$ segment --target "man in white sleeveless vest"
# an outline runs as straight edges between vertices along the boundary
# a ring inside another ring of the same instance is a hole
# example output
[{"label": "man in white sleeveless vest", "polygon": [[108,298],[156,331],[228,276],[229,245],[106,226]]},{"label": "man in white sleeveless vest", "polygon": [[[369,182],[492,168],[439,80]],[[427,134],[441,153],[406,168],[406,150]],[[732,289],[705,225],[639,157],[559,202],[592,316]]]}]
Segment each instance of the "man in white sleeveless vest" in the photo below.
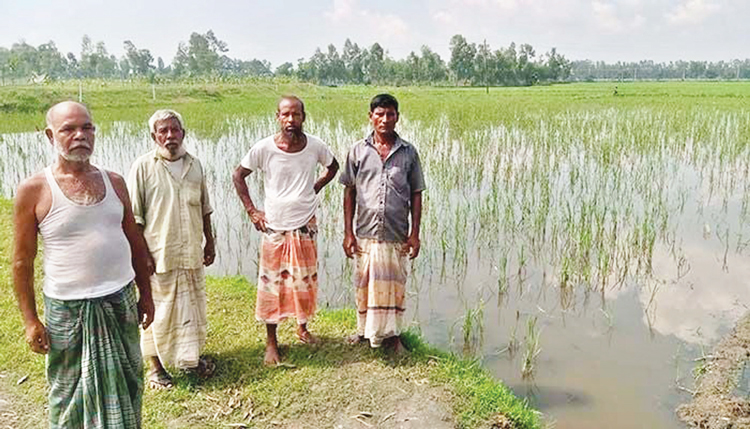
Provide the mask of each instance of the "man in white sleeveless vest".
[{"label": "man in white sleeveless vest", "polygon": [[[154,312],[150,289],[146,245],[135,223],[125,183],[122,177],[91,164],[89,159],[94,148],[95,127],[86,106],[73,102],[63,102],[52,107],[47,114],[46,136],[56,149],[56,159],[52,165],[24,180],[18,187],[14,213],[15,235],[13,266],[15,290],[25,325],[26,341],[34,352],[47,355],[47,375],[49,383],[50,428],[141,428],[142,371],[143,366],[139,343],[139,323],[146,327],[152,322]],[[45,325],[40,321],[36,309],[33,280],[38,234],[44,241],[44,279]],[[133,281],[138,285],[137,295]]]},{"label": "man in white sleeveless vest", "polygon": [[[278,364],[280,360],[276,332],[277,324],[289,317],[295,317],[297,322],[297,338],[307,344],[318,342],[307,329],[307,323],[314,315],[316,308],[317,286],[316,210],[318,205],[317,193],[334,178],[339,166],[329,147],[318,138],[303,132],[305,116],[304,104],[297,96],[282,96],[277,106],[276,117],[280,127],[280,132],[254,143],[233,174],[233,182],[239,197],[255,228],[262,233],[255,315],[257,320],[266,324],[267,337],[264,361],[266,365]],[[264,172],[265,211],[259,210],[253,203],[245,180],[254,170]],[[315,178],[316,165],[324,167],[323,174]]]},{"label": "man in white sleeveless vest", "polygon": [[202,377],[213,375],[215,364],[211,359],[199,356],[206,340],[206,298],[203,266],[211,266],[215,257],[215,248],[210,219],[212,213],[203,169],[199,160],[187,152],[183,144],[185,132],[181,115],[174,110],[157,110],[150,119],[148,124],[156,147],[133,162],[128,179],[128,185],[136,223],[141,227],[152,257],[155,271],[151,278],[155,313],[154,324],[144,331],[141,339],[142,353],[149,362],[148,384],[151,389],[167,389],[172,387],[172,380],[164,365],[190,371]]}]

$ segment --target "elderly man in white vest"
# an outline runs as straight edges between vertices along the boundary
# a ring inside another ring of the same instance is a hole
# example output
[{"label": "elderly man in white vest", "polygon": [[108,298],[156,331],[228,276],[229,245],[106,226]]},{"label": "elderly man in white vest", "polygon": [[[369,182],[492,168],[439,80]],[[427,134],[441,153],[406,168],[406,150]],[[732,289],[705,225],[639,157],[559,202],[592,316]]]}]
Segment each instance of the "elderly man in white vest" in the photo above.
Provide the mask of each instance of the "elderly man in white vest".
[{"label": "elderly man in white vest", "polygon": [[[47,114],[46,136],[56,149],[55,161],[43,170],[24,180],[18,187],[14,213],[15,235],[13,262],[14,286],[25,326],[26,340],[33,352],[47,354],[47,376],[49,384],[49,415],[51,428],[139,428],[141,424],[142,373],[143,366],[139,343],[139,323],[148,328],[154,315],[150,289],[146,246],[135,222],[123,177],[91,164],[89,160],[94,148],[95,128],[86,106],[73,102],[63,102],[52,107]],[[44,242],[44,325],[37,314],[33,282],[38,234]]]}]

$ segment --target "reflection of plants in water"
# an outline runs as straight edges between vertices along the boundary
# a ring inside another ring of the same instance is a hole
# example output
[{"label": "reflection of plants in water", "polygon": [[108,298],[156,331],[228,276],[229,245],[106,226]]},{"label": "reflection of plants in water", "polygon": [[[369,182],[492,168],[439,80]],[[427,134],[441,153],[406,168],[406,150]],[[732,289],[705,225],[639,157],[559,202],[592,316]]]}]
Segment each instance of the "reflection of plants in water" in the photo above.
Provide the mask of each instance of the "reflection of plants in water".
[{"label": "reflection of plants in water", "polygon": [[575,294],[574,290],[572,286],[564,286],[559,288],[560,300],[561,310],[566,311],[572,309],[575,302]]},{"label": "reflection of plants in water", "polygon": [[647,323],[650,331],[652,330],[656,320],[656,314],[657,306],[656,297],[659,289],[662,284],[659,280],[654,279],[647,282],[647,287],[649,294],[649,299],[644,311],[646,315]]},{"label": "reflection of plants in water", "polygon": [[676,261],[677,268],[676,279],[674,280],[678,281],[684,277],[690,272],[691,268],[690,264],[684,253],[681,248],[680,250],[674,249],[671,253],[673,254]]},{"label": "reflection of plants in water", "polygon": [[600,311],[603,315],[607,324],[607,328],[609,332],[610,331],[614,328],[614,317],[610,309],[608,309],[606,303],[603,303],[603,305],[600,309]]},{"label": "reflection of plants in water", "polygon": [[504,296],[506,293],[508,288],[507,265],[508,267],[508,253],[504,251],[501,255],[498,267],[498,296]]},{"label": "reflection of plants in water", "polygon": [[536,360],[541,351],[540,340],[540,329],[537,329],[536,325],[537,321],[537,316],[527,318],[527,331],[524,346],[524,355],[521,373],[524,379],[531,377],[534,373]]},{"label": "reflection of plants in water", "polygon": [[513,359],[520,346],[520,343],[518,339],[517,334],[520,317],[520,312],[516,310],[516,315],[515,322],[511,331],[509,337],[508,343],[506,347],[497,351],[496,354],[499,355],[507,352],[510,358]]}]

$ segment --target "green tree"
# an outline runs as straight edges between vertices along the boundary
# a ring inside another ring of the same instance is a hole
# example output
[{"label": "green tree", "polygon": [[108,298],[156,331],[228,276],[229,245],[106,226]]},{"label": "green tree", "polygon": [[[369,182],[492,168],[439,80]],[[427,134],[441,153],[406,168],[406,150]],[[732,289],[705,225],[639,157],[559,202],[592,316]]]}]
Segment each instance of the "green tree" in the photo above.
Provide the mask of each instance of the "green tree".
[{"label": "green tree", "polygon": [[150,75],[154,71],[153,61],[153,57],[148,49],[138,49],[129,39],[124,42],[125,55],[128,61],[130,68],[130,72],[141,77]]},{"label": "green tree", "polygon": [[419,56],[412,51],[407,57],[403,63],[396,62],[396,69],[401,69],[396,71],[395,75],[400,78],[401,82],[397,82],[400,84],[411,84],[421,82],[423,81],[420,71],[420,66],[421,60]]},{"label": "green tree", "polygon": [[382,77],[382,71],[383,69],[385,56],[384,51],[380,44],[376,42],[371,47],[368,54],[365,57],[365,67],[366,75],[365,79],[366,83],[378,83]]},{"label": "green tree", "polygon": [[546,67],[547,80],[558,81],[566,80],[570,75],[571,67],[570,62],[557,52],[556,48],[553,47],[546,55],[545,65]]},{"label": "green tree", "polygon": [[82,40],[80,66],[80,70],[83,77],[97,77],[102,78],[113,77],[117,75],[117,59],[108,53],[104,43],[100,41],[95,46],[88,35],[84,35]]},{"label": "green tree", "polygon": [[357,44],[352,42],[347,37],[342,52],[342,58],[346,72],[347,81],[354,83],[363,83],[365,78],[364,61],[366,52],[363,52]]},{"label": "green tree", "polygon": [[329,44],[327,50],[325,65],[321,73],[321,82],[325,84],[340,84],[347,81],[346,74],[346,67],[334,44]]},{"label": "green tree", "polygon": [[463,36],[457,34],[452,37],[449,45],[451,53],[451,58],[449,64],[449,70],[453,73],[456,83],[463,83],[470,82],[474,76],[474,62],[477,51],[476,46],[467,42]]},{"label": "green tree", "polygon": [[34,73],[38,72],[39,68],[37,49],[22,40],[21,41],[12,45],[11,50],[11,59],[13,62],[13,75],[16,77],[30,77]]},{"label": "green tree", "polygon": [[476,54],[474,64],[474,71],[473,82],[475,85],[488,86],[494,83],[491,79],[493,65],[492,62],[494,58],[489,46],[485,40],[478,48]]},{"label": "green tree", "polygon": [[59,51],[53,41],[48,42],[37,47],[38,65],[37,73],[43,74],[51,78],[63,78],[67,73],[67,66],[65,58]]},{"label": "green tree", "polygon": [[437,83],[445,80],[447,76],[447,71],[445,63],[439,55],[430,49],[428,45],[423,45],[421,49],[420,74],[425,82]]},{"label": "green tree", "polygon": [[516,68],[515,45],[511,44],[509,48],[496,50],[493,55],[491,62],[490,76],[491,75],[490,81],[495,84],[508,86],[515,85],[517,81],[516,76]]},{"label": "green tree", "polygon": [[531,85],[535,83],[539,80],[538,70],[533,61],[535,56],[535,52],[532,46],[528,44],[522,44],[519,48],[517,62],[518,76],[522,85]]},{"label": "green tree", "polygon": [[292,63],[290,62],[285,62],[277,67],[274,72],[275,77],[276,76],[285,77],[289,77],[293,76],[294,72],[294,67]]},{"label": "green tree", "polygon": [[222,61],[221,54],[228,51],[227,44],[216,37],[211,29],[207,33],[201,34],[194,32],[191,35],[188,44],[181,42],[178,46],[178,50],[173,61],[175,73],[180,74],[189,74],[195,76],[204,76],[214,73],[218,73],[222,65]]}]

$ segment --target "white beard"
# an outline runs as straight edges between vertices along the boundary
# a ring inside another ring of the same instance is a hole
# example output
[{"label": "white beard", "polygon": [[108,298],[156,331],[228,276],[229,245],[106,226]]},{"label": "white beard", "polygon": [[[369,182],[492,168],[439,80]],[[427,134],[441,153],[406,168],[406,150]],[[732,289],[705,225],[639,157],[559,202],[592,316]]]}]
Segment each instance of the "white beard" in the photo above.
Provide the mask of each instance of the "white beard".
[{"label": "white beard", "polygon": [[186,153],[185,145],[181,145],[177,151],[173,156],[168,149],[157,144],[157,150],[162,157],[170,161],[175,161],[181,159]]},{"label": "white beard", "polygon": [[54,147],[57,154],[61,157],[67,161],[81,163],[86,162],[90,159],[91,153],[87,153],[73,154],[66,152],[60,143],[55,139],[54,142]]}]

